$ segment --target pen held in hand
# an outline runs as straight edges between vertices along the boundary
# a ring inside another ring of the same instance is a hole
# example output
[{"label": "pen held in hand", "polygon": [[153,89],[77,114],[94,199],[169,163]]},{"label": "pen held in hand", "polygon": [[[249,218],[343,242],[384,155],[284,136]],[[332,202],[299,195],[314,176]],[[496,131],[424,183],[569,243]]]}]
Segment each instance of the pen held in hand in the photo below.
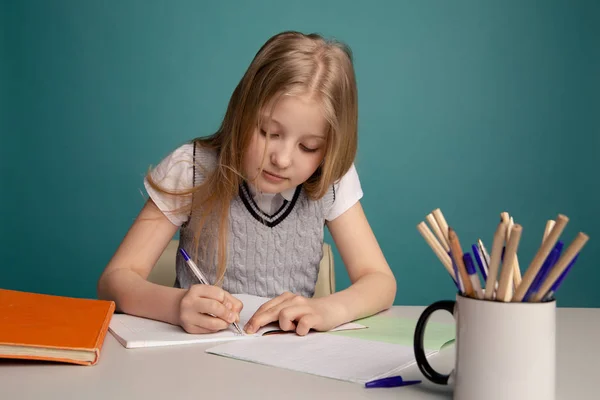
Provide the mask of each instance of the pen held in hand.
[{"label": "pen held in hand", "polygon": [[[201,284],[208,285],[210,284],[203,274],[192,259],[189,256],[186,251],[182,248],[180,248],[180,253],[184,258],[188,266],[192,272],[196,277]],[[232,324],[238,332],[238,333],[242,335],[244,334],[242,330],[236,322],[233,322]]]}]

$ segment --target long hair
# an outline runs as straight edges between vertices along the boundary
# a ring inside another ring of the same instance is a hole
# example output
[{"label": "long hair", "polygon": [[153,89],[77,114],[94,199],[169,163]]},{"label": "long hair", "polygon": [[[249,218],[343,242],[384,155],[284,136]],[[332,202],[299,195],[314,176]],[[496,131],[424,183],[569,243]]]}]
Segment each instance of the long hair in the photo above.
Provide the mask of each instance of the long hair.
[{"label": "long hair", "polygon": [[225,273],[227,258],[228,223],[230,202],[238,193],[243,177],[243,158],[260,123],[262,111],[273,106],[281,95],[308,94],[322,106],[327,125],[326,145],[323,162],[303,186],[309,198],[318,200],[325,195],[330,185],[341,178],[350,168],[357,152],[357,129],[358,107],[356,83],[351,50],[344,43],[315,34],[305,34],[293,31],[286,31],[271,37],[259,50],[232,94],[224,117],[218,130],[213,135],[194,139],[195,145],[214,151],[217,156],[216,169],[206,173],[204,181],[191,189],[176,192],[163,188],[147,174],[147,180],[154,189],[169,195],[189,196],[193,193],[190,214],[198,216],[189,221],[194,224],[194,238],[197,252],[199,240],[212,240],[204,236],[200,237],[201,228],[210,220],[216,218],[217,236],[211,235],[216,242],[217,266],[217,284],[221,283]]}]

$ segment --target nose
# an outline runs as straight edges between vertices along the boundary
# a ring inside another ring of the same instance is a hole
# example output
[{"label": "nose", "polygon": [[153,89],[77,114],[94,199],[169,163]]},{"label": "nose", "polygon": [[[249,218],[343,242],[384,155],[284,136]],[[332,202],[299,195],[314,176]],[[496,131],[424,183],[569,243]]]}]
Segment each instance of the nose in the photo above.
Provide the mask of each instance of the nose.
[{"label": "nose", "polygon": [[273,165],[280,169],[284,169],[290,166],[292,162],[292,157],[293,149],[286,145],[282,143],[272,146],[270,157],[270,160]]}]

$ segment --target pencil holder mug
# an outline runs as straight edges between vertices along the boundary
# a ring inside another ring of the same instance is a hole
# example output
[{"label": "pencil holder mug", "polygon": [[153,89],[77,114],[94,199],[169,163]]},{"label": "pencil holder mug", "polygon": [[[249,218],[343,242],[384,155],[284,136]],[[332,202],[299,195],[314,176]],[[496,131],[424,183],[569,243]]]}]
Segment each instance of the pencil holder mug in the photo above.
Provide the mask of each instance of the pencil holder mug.
[{"label": "pencil holder mug", "polygon": [[[556,360],[556,301],[551,301],[538,303],[524,302],[505,302],[473,299],[457,293],[456,301],[439,301],[428,306],[419,317],[414,333],[414,349],[417,365],[425,377],[436,384],[447,385],[451,377],[454,384],[454,399],[461,400],[526,400],[538,399],[555,400]],[[427,321],[436,310],[445,310],[452,314],[456,322],[456,357],[453,371],[448,375],[440,374],[433,369],[426,358],[423,343]]]}]

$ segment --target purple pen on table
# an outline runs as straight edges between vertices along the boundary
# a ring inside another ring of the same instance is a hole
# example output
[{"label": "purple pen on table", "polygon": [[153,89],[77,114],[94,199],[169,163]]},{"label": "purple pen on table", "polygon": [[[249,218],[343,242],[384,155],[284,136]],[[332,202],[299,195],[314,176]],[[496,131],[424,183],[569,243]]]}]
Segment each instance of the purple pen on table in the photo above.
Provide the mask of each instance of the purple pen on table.
[{"label": "purple pen on table", "polygon": [[380,388],[399,387],[413,385],[421,383],[421,380],[412,380],[406,381],[400,376],[392,376],[394,377],[389,377],[375,380],[368,382],[365,385],[366,388]]},{"label": "purple pen on table", "polygon": [[560,239],[556,244],[543,263],[541,267],[527,291],[523,299],[524,302],[528,301],[537,292],[551,270],[554,265],[558,260],[564,244]]}]

